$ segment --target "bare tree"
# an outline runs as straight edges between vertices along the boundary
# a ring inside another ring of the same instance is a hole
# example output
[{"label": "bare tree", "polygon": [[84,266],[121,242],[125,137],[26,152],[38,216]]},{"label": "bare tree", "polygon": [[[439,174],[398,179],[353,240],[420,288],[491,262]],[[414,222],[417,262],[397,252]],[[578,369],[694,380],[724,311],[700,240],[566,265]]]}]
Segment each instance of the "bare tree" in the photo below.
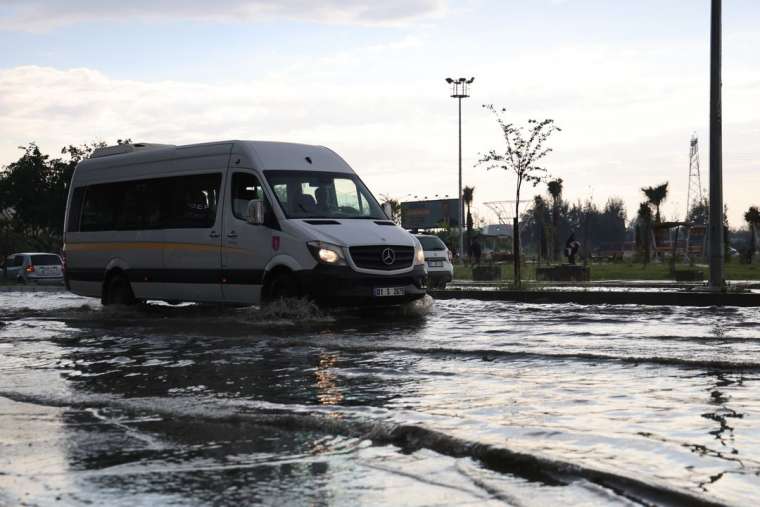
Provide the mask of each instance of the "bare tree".
[{"label": "bare tree", "polygon": [[514,283],[518,288],[521,282],[520,271],[520,256],[518,223],[521,188],[525,181],[535,186],[546,178],[548,173],[547,169],[537,163],[553,150],[545,146],[550,136],[556,131],[562,130],[554,124],[552,119],[537,120],[529,119],[527,127],[517,126],[504,120],[506,108],[497,109],[491,104],[486,104],[482,106],[490,111],[495,117],[504,137],[506,149],[502,154],[493,150],[481,155],[477,165],[485,165],[488,170],[497,168],[514,173],[516,180],[515,216],[513,224]]}]

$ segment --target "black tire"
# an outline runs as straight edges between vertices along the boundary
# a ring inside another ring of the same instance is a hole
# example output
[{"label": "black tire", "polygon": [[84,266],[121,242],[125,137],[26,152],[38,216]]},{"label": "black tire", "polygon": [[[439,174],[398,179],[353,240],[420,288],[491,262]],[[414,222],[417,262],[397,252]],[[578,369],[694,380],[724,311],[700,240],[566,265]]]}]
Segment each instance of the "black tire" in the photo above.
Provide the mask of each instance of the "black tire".
[{"label": "black tire", "polygon": [[128,306],[136,304],[136,301],[128,279],[123,274],[116,274],[109,279],[106,288],[106,293],[102,303],[105,305],[126,305]]},{"label": "black tire", "polygon": [[24,286],[27,282],[26,279],[22,276],[17,276],[16,281],[17,284],[24,284]]},{"label": "black tire", "polygon": [[444,290],[446,288],[447,282],[443,281],[439,282],[437,289]]},{"label": "black tire", "polygon": [[274,301],[285,298],[297,298],[301,297],[301,291],[298,282],[294,276],[287,272],[279,272],[274,275],[267,284],[266,297],[266,301]]}]

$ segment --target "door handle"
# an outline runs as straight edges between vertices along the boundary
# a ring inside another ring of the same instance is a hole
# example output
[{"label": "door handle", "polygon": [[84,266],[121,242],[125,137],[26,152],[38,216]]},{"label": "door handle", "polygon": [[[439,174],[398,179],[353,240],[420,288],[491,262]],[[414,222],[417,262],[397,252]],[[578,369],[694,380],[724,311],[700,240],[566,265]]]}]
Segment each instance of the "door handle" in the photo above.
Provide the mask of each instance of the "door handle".
[{"label": "door handle", "polygon": [[215,231],[211,231],[209,235],[210,238],[218,238],[219,236],[219,234]]},{"label": "door handle", "polygon": [[233,230],[234,231],[230,231],[227,235],[228,238],[236,238],[238,237],[237,233]]}]

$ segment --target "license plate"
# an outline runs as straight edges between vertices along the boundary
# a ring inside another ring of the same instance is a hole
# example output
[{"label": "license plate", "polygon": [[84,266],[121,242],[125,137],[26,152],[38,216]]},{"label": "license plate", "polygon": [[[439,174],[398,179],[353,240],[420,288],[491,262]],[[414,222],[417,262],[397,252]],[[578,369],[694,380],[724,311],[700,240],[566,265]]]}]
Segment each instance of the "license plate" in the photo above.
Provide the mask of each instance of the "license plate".
[{"label": "license plate", "polygon": [[405,289],[402,287],[394,287],[390,288],[374,288],[374,297],[399,296],[403,296],[405,293]]},{"label": "license plate", "polygon": [[443,261],[429,261],[429,266],[432,267],[443,267]]}]

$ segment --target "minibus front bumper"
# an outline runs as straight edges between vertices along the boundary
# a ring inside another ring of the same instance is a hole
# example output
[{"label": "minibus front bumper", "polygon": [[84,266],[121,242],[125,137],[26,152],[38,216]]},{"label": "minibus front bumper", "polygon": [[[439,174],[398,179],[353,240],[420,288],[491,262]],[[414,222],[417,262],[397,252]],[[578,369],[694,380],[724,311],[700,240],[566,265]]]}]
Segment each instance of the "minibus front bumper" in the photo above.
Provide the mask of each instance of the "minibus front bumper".
[{"label": "minibus front bumper", "polygon": [[[314,269],[296,272],[303,292],[318,303],[328,305],[353,306],[378,306],[393,305],[415,300],[424,297],[427,292],[426,287],[427,277],[425,266],[421,265],[415,266],[410,272],[398,275],[376,275],[356,272],[347,266],[338,266],[318,265]],[[403,292],[403,295],[386,295],[390,293]],[[392,291],[376,289],[394,289]]]}]

